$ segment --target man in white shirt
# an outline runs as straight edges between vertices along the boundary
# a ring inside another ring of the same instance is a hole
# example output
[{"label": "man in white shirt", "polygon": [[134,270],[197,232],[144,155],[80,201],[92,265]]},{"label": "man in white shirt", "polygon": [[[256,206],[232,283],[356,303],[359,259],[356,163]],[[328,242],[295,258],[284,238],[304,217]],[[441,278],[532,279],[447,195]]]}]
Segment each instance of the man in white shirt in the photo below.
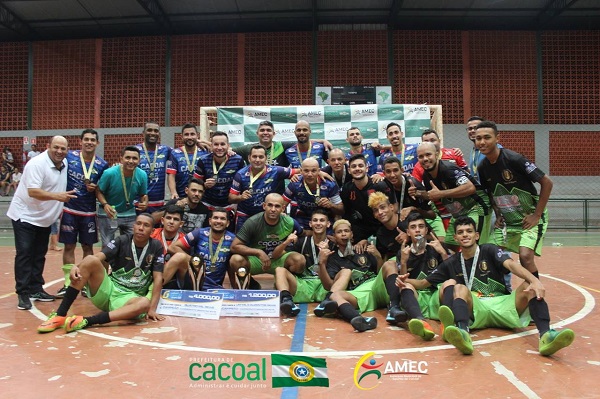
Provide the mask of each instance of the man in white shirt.
[{"label": "man in white shirt", "polygon": [[67,139],[62,136],[54,136],[50,142],[49,148],[26,164],[21,181],[16,191],[7,213],[12,222],[14,232],[16,253],[15,260],[15,270],[16,292],[18,296],[18,308],[22,310],[28,310],[32,308],[31,300],[51,301],[55,298],[43,290],[44,279],[43,274],[51,226],[60,216],[64,203],[76,197],[75,190],[66,192],[67,178],[67,164],[65,160],[68,146]]}]

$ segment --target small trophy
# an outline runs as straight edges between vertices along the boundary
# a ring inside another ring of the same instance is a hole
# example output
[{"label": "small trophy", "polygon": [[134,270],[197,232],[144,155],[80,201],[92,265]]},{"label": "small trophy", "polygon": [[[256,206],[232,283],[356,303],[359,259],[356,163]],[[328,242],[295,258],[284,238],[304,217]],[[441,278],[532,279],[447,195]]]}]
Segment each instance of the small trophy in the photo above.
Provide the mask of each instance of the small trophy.
[{"label": "small trophy", "polygon": [[321,197],[319,196],[315,196],[315,203],[316,203],[318,204],[321,199]]},{"label": "small trophy", "polygon": [[188,270],[190,277],[192,281],[193,291],[200,291],[203,285],[205,277],[205,267],[203,259],[200,255],[196,254],[191,257],[188,266]]},{"label": "small trophy", "polygon": [[247,270],[246,268],[242,267],[240,268],[239,268],[235,274],[235,278],[239,289],[242,290],[248,289],[250,281],[250,275]]}]

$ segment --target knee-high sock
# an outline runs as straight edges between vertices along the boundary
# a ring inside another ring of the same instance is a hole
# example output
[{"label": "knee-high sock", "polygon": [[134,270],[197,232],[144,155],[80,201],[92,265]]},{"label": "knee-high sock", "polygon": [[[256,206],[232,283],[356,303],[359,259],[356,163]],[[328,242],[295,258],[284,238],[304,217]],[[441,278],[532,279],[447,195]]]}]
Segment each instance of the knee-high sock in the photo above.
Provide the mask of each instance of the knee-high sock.
[{"label": "knee-high sock", "polygon": [[70,284],[70,272],[74,264],[65,264],[62,266],[62,270],[64,274],[65,279],[64,286],[68,287]]},{"label": "knee-high sock", "polygon": [[550,318],[548,306],[544,299],[540,300],[536,298],[532,298],[528,303],[530,314],[537,327],[539,331],[540,337],[546,332],[550,329]]},{"label": "knee-high sock", "polygon": [[414,292],[410,289],[404,288],[400,293],[402,304],[403,308],[411,319],[413,318],[420,319],[424,319],[423,315],[419,306],[418,301],[414,294]]},{"label": "knee-high sock", "polygon": [[461,329],[468,331],[469,321],[470,317],[469,316],[468,306],[465,300],[461,298],[456,298],[453,302],[452,310],[454,314],[455,320],[456,325]]},{"label": "knee-high sock", "polygon": [[76,289],[71,286],[68,286],[64,297],[61,302],[61,303],[56,312],[58,316],[66,316],[68,311],[73,303],[77,297],[80,291]]},{"label": "knee-high sock", "polygon": [[384,282],[385,284],[386,290],[390,298],[390,306],[399,306],[400,302],[400,292],[399,288],[395,284],[396,279],[398,276],[398,274],[392,274],[385,278]]},{"label": "knee-high sock", "polygon": [[341,305],[340,305],[338,309],[338,311],[343,319],[349,322],[355,317],[360,315],[359,311],[353,307],[350,303],[345,303]]},{"label": "knee-high sock", "polygon": [[454,298],[454,285],[450,286],[448,286],[443,290],[442,303],[440,304],[450,307],[451,309],[453,304]]}]

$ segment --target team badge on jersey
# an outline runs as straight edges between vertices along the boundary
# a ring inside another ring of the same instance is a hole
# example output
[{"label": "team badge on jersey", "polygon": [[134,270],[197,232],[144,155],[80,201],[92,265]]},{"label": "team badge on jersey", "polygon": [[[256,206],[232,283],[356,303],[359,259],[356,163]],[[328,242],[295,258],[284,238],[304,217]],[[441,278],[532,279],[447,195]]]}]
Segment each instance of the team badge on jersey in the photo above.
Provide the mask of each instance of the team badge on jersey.
[{"label": "team badge on jersey", "polygon": [[506,169],[505,168],[502,172],[502,176],[505,181],[507,182],[512,180],[513,178],[512,172],[510,170]]}]

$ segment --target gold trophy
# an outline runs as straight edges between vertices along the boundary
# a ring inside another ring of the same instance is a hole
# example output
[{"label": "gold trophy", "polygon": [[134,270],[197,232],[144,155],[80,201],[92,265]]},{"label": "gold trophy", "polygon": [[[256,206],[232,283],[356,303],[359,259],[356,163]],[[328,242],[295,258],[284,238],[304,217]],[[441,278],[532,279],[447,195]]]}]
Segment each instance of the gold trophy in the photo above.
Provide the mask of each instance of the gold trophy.
[{"label": "gold trophy", "polygon": [[205,266],[203,258],[199,255],[195,253],[190,259],[188,266],[188,270],[190,277],[192,281],[193,290],[197,291],[201,291],[205,278]]},{"label": "gold trophy", "polygon": [[235,277],[238,287],[240,290],[244,290],[249,288],[250,278],[250,273],[248,273],[247,269],[243,267],[241,267],[235,272]]}]

